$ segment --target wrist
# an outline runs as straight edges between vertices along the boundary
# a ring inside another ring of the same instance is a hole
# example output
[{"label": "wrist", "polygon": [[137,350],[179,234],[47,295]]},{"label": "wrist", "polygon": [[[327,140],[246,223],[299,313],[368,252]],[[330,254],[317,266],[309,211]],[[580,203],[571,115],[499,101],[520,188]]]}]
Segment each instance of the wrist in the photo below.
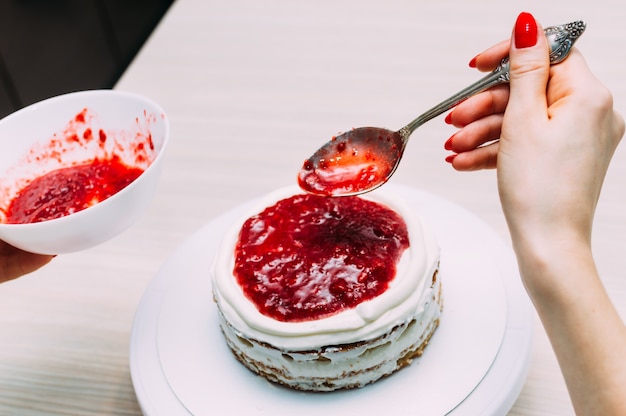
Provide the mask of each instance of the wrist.
[{"label": "wrist", "polygon": [[578,296],[581,290],[598,281],[597,274],[591,248],[590,239],[575,233],[563,233],[559,235],[546,233],[528,237],[515,239],[514,249],[518,262],[521,276],[530,295],[535,303],[545,301],[554,304],[558,304]]}]

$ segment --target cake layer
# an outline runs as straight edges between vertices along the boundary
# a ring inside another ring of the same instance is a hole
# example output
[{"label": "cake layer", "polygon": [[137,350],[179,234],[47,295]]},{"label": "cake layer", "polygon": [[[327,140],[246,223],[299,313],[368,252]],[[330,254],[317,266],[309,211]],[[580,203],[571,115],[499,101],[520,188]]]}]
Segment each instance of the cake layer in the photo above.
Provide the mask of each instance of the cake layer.
[{"label": "cake layer", "polygon": [[249,369],[269,380],[297,390],[308,391],[331,391],[342,389],[359,388],[385,377],[410,364],[414,358],[421,356],[429,341],[438,326],[442,307],[441,284],[435,271],[423,307],[423,313],[391,329],[385,334],[371,340],[341,345],[329,345],[315,350],[303,351],[280,350],[271,345],[248,338],[228,323],[220,312],[220,324],[228,345],[237,359]]}]

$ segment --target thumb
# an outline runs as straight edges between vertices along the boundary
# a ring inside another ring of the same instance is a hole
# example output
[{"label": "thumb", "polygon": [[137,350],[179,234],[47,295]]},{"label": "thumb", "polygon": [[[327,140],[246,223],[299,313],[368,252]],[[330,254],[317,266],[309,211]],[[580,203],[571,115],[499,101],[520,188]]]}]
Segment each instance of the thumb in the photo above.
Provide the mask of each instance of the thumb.
[{"label": "thumb", "polygon": [[510,92],[509,103],[507,107],[507,113],[518,120],[532,120],[536,117],[547,117],[547,111],[546,90],[549,77],[550,66],[549,59],[549,48],[547,40],[541,28],[530,13],[523,12],[518,16],[513,33],[509,56],[510,62]]}]

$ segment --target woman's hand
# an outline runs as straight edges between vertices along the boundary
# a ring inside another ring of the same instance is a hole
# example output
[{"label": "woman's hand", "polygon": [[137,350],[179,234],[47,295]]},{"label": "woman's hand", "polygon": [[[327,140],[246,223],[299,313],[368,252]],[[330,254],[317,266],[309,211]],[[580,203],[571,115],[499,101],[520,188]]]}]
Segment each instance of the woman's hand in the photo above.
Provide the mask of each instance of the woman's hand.
[{"label": "woman's hand", "polygon": [[446,148],[459,154],[449,160],[457,170],[472,170],[497,167],[498,185],[503,207],[514,241],[520,244],[526,242],[535,245],[542,241],[552,241],[556,238],[571,238],[572,234],[589,242],[593,216],[605,174],[612,156],[624,132],[624,120],[613,109],[613,99],[606,87],[592,74],[579,51],[574,48],[566,61],[551,67],[548,58],[548,43],[539,26],[536,44],[532,47],[518,48],[514,42],[503,42],[478,55],[472,62],[480,70],[490,70],[509,52],[511,65],[511,86],[500,86],[462,102],[446,119],[461,129],[446,144]]}]

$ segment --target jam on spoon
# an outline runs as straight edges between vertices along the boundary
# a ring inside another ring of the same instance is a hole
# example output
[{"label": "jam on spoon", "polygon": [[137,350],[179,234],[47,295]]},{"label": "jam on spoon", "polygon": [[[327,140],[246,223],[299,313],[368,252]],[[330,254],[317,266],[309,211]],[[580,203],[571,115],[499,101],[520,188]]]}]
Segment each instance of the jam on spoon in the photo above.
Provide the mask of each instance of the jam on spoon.
[{"label": "jam on spoon", "polygon": [[[509,58],[504,58],[496,69],[478,81],[425,112],[400,130],[396,131],[373,127],[360,127],[334,137],[305,161],[298,175],[298,183],[303,190],[313,194],[329,196],[355,195],[370,191],[384,184],[395,171],[400,161],[410,136],[419,126],[449,110],[466,99],[496,85],[509,82]],[[574,43],[585,30],[586,25],[583,20],[544,29],[550,48],[550,64],[558,64],[567,57]]]}]

